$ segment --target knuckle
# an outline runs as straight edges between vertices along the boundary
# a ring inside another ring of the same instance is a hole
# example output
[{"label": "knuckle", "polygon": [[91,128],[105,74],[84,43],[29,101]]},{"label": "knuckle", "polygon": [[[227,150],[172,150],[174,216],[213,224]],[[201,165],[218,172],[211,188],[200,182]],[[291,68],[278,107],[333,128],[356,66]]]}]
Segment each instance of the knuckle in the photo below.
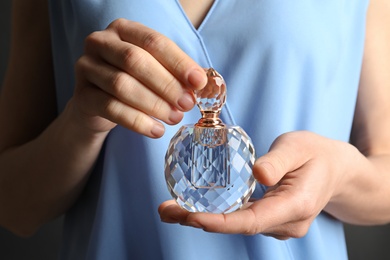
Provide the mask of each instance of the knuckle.
[{"label": "knuckle", "polygon": [[114,116],[115,117],[121,114],[120,110],[119,102],[113,98],[106,98],[103,103],[102,106],[102,113],[106,118]]},{"label": "knuckle", "polygon": [[86,37],[84,41],[84,48],[85,52],[99,44],[104,38],[103,36],[102,38],[102,32],[100,31],[97,31],[93,32]]},{"label": "knuckle", "polygon": [[254,235],[261,233],[262,233],[262,231],[260,227],[261,227],[260,223],[258,221],[254,221],[251,225],[247,226],[245,230],[244,229],[244,234],[247,235],[251,236]]},{"label": "knuckle", "polygon": [[184,71],[191,67],[191,63],[189,61],[186,56],[178,56],[174,61],[174,71]]},{"label": "knuckle", "polygon": [[140,50],[139,51],[137,47],[132,46],[125,49],[122,54],[122,59],[123,67],[136,72],[141,71],[145,71],[146,67],[146,62],[145,57]]},{"label": "knuckle", "polygon": [[177,80],[172,76],[172,78],[168,80],[169,81],[163,83],[159,88],[162,96],[167,98],[170,99],[175,98],[175,91],[174,91],[177,84]]},{"label": "knuckle", "polygon": [[291,147],[289,146],[295,146],[296,141],[296,136],[295,132],[287,132],[277,137],[274,143],[281,143],[285,146]]},{"label": "knuckle", "polygon": [[129,84],[127,84],[128,80],[126,74],[121,72],[116,72],[112,74],[110,82],[111,82],[110,85],[112,93],[115,96],[122,95],[124,91],[123,88]]},{"label": "knuckle", "polygon": [[147,124],[146,123],[146,116],[142,113],[137,113],[134,117],[132,121],[130,123],[130,128],[135,131],[138,132],[144,132],[143,130]]},{"label": "knuckle", "polygon": [[248,223],[252,223],[250,225],[246,225],[245,229],[244,230],[244,234],[249,236],[258,234],[263,233],[262,224],[262,222],[256,215],[253,211],[251,211],[252,213],[248,218]]},{"label": "knuckle", "polygon": [[311,144],[312,143],[313,133],[308,131],[291,131],[293,132],[288,132],[281,135],[276,139],[279,142],[283,143],[284,145],[292,148],[306,146]]},{"label": "knuckle", "polygon": [[120,18],[116,19],[109,24],[107,28],[110,29],[119,29],[125,27],[129,22],[129,21],[123,18]]},{"label": "knuckle", "polygon": [[243,227],[242,234],[249,236],[253,235],[257,233],[257,228],[255,224],[253,223],[249,225],[246,225]]},{"label": "knuckle", "polygon": [[161,114],[164,109],[164,101],[161,99],[159,98],[154,102],[153,103],[151,111],[151,114],[155,116],[159,115],[160,114]]},{"label": "knuckle", "polygon": [[91,56],[87,55],[83,55],[77,60],[74,66],[74,69],[76,73],[79,73],[78,77],[79,76],[83,76],[81,77],[86,78],[87,71],[88,72],[90,72],[94,65],[94,60]]},{"label": "knuckle", "polygon": [[166,47],[166,41],[164,36],[156,32],[150,32],[145,35],[142,42],[143,48],[149,52],[153,53],[155,52],[159,52],[163,51]]}]

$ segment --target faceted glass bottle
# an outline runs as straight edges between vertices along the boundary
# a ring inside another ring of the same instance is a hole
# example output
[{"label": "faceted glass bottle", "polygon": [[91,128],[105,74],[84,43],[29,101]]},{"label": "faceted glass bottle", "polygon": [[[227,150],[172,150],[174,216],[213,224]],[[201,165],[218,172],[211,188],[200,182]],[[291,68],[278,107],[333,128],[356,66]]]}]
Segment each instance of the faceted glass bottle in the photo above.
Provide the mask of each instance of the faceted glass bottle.
[{"label": "faceted glass bottle", "polygon": [[255,159],[255,150],[250,138],[241,127],[225,125],[219,117],[222,108],[226,100],[226,85],[222,77],[213,68],[207,69],[208,82],[204,89],[195,92],[196,100],[201,113],[202,117],[195,125],[183,125],[171,140],[165,158],[165,176],[168,188],[172,196],[180,206],[191,212],[229,213],[238,209],[250,199],[255,187],[255,180],[252,174],[252,169]]}]

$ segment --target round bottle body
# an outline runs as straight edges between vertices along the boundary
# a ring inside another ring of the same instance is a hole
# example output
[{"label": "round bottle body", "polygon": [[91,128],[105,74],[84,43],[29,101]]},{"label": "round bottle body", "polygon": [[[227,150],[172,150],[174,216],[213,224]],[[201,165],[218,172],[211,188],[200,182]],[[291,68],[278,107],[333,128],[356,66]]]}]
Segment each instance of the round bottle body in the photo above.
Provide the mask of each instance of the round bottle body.
[{"label": "round bottle body", "polygon": [[171,141],[168,148],[165,159],[165,176],[168,188],[172,196],[182,208],[192,212],[230,213],[240,208],[247,202],[254,191],[256,182],[252,174],[252,168],[255,161],[255,150],[250,138],[243,129],[238,126],[225,126],[216,128],[210,127],[203,127],[192,125],[186,125],[181,127]]}]

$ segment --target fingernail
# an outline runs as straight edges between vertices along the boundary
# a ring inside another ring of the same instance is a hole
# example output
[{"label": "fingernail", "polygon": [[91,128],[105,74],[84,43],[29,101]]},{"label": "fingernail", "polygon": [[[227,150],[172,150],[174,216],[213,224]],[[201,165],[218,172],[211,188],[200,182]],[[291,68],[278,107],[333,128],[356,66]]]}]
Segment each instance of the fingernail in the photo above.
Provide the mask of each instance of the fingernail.
[{"label": "fingernail", "polygon": [[206,83],[205,81],[206,79],[206,75],[204,71],[200,71],[196,69],[195,69],[191,71],[188,77],[188,81],[191,85],[193,88],[198,89],[204,87]]},{"label": "fingernail", "polygon": [[161,137],[164,133],[165,130],[163,126],[159,124],[154,124],[153,129],[152,127],[151,134],[155,137]]},{"label": "fingernail", "polygon": [[178,105],[179,105],[181,110],[183,111],[187,111],[191,109],[195,105],[194,96],[187,92],[185,92],[182,97],[178,100]]},{"label": "fingernail", "polygon": [[175,109],[176,110],[172,110],[169,116],[169,120],[170,122],[175,124],[179,123],[182,119],[183,118],[183,114],[182,112]]}]

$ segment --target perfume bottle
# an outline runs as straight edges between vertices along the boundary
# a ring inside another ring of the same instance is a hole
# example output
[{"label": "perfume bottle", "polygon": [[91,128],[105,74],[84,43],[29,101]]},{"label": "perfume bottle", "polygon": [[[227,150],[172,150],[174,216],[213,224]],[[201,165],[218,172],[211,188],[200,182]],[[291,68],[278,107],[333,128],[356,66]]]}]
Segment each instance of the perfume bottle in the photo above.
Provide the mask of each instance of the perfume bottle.
[{"label": "perfume bottle", "polygon": [[250,138],[242,128],[238,126],[225,125],[219,117],[222,108],[226,100],[226,85],[221,75],[212,68],[206,70],[208,81],[204,88],[194,92],[197,104],[202,116],[196,124],[182,126],[171,140],[165,158],[165,176],[168,188],[172,196],[181,207],[191,212],[229,213],[241,208],[243,204],[247,202],[255,189],[255,180],[252,174],[252,169],[255,159],[255,150]]}]

